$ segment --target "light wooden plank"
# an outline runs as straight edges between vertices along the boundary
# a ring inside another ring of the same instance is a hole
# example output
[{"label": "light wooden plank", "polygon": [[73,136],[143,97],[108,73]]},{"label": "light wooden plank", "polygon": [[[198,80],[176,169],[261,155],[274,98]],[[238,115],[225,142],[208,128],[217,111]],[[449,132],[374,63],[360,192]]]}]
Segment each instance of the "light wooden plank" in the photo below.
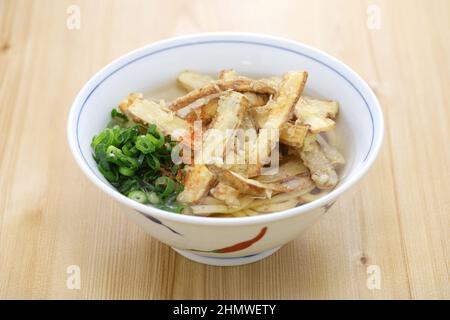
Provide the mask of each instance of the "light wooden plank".
[{"label": "light wooden plank", "polygon": [[[288,1],[134,1],[2,0],[0,4],[0,187],[0,298],[32,298],[169,299],[174,298],[213,299],[297,299],[336,298],[395,299],[450,298],[449,274],[450,150],[448,146],[450,111],[447,105],[450,100],[450,3],[445,0],[360,1],[356,0]],[[120,206],[96,189],[80,172],[69,153],[65,132],[67,114],[74,97],[85,81],[97,70],[118,56],[142,45],[171,36],[196,32],[225,31],[261,32],[287,37],[318,47],[343,60],[363,76],[377,93],[385,113],[386,138],[379,158],[368,174],[353,190],[342,197],[323,219],[303,235],[266,260],[243,267],[221,268],[199,265],[176,255],[171,249],[148,236],[126,217]],[[66,29],[67,7],[74,3],[81,7],[81,30]],[[71,265],[80,265],[82,281],[80,290],[68,290],[66,268]],[[367,29],[367,7],[373,4],[379,5],[382,21],[380,30]],[[382,277],[380,290],[368,290],[367,285],[367,267],[379,265]]]}]

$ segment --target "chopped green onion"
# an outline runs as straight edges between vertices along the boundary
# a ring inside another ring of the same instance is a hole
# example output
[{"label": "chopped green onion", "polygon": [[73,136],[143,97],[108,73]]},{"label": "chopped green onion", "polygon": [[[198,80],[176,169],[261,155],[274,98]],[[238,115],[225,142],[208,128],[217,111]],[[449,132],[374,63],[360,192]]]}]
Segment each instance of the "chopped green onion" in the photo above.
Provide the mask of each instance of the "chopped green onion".
[{"label": "chopped green onion", "polygon": [[120,168],[119,166],[119,173],[125,176],[133,176],[135,174],[135,170],[125,167],[121,166]]},{"label": "chopped green onion", "polygon": [[145,136],[142,135],[142,136],[137,137],[136,141],[136,145],[135,145],[138,150],[145,154],[151,153],[151,152],[155,151],[155,147],[153,143]]},{"label": "chopped green onion", "polygon": [[176,203],[176,197],[183,189],[183,185],[162,174],[170,170],[169,175],[176,176],[181,166],[171,163],[171,150],[178,144],[159,132],[156,125],[151,125],[147,128],[128,119],[128,117],[117,110],[111,110],[112,119],[106,128],[93,138],[91,144],[93,152],[93,157],[97,164],[100,172],[118,191],[141,203],[150,203],[160,208],[173,212],[181,212],[186,206]]},{"label": "chopped green onion", "polygon": [[110,167],[107,156],[107,147],[105,144],[101,143],[97,145],[94,150],[95,156],[95,158],[98,164],[105,170],[110,170]]},{"label": "chopped green onion", "polygon": [[114,136],[112,129],[106,128],[98,135],[94,137],[91,144],[92,148],[96,149],[95,148],[98,144],[102,143],[106,145],[110,145],[113,142]]},{"label": "chopped green onion", "polygon": [[120,162],[122,165],[123,166],[133,170],[137,169],[140,165],[139,161],[137,159],[130,157],[128,157],[124,155],[120,155],[119,158]]},{"label": "chopped green onion", "polygon": [[154,135],[148,133],[146,136],[155,146],[157,148],[159,148],[163,146],[165,142],[165,137],[162,135],[158,134],[158,139],[155,138]]},{"label": "chopped green onion", "polygon": [[170,143],[166,142],[164,145],[168,153],[169,153],[171,152],[173,147]]},{"label": "chopped green onion", "polygon": [[142,179],[143,177],[143,181],[147,182],[151,182],[152,183],[155,179],[159,177],[159,173],[152,170],[144,173]]},{"label": "chopped green onion", "polygon": [[121,193],[126,194],[130,192],[132,190],[139,189],[139,183],[136,179],[132,178],[125,178],[122,183],[118,188],[118,189]]},{"label": "chopped green onion", "polygon": [[147,165],[151,168],[156,171],[159,171],[161,166],[160,167],[160,162],[157,157],[152,154],[150,154],[149,157],[145,158],[147,159]]},{"label": "chopped green onion", "polygon": [[180,184],[181,183],[176,183],[176,186],[174,191],[177,193],[179,193],[183,191],[184,189],[184,185]]},{"label": "chopped green onion", "polygon": [[165,176],[163,176],[156,179],[155,184],[156,188],[160,191],[163,190],[160,197],[165,198],[171,194],[174,190],[174,186],[175,184],[173,180]]},{"label": "chopped green onion", "polygon": [[147,198],[147,194],[146,196],[145,192],[138,190],[133,190],[135,191],[131,191],[128,195],[129,198],[143,204],[147,203],[148,199]]},{"label": "chopped green onion", "polygon": [[133,140],[137,135],[137,131],[136,131],[132,128],[128,128],[130,129],[122,129],[122,131],[117,134],[116,141],[121,145],[126,143],[129,141]]},{"label": "chopped green onion", "polygon": [[104,169],[99,163],[98,168],[99,170],[106,179],[111,182],[116,182],[119,180],[119,176],[117,172],[118,171],[112,170],[108,170]]},{"label": "chopped green onion", "polygon": [[[132,138],[133,138],[133,133],[130,128],[122,128],[119,126],[117,126],[112,129],[114,137],[114,139],[112,144],[118,147],[120,147],[121,146]],[[137,136],[137,133],[134,134]]]},{"label": "chopped green onion", "polygon": [[157,126],[154,124],[152,124],[148,127],[147,132],[148,133],[153,135],[158,134],[160,134],[157,131]]},{"label": "chopped green onion", "polygon": [[173,176],[177,175],[178,171],[180,167],[181,166],[177,164],[175,165],[171,168],[171,171],[172,175],[175,175]]},{"label": "chopped green onion", "polygon": [[128,121],[128,117],[124,114],[119,112],[115,109],[112,109],[111,113],[111,117],[112,119],[117,121],[126,122]]},{"label": "chopped green onion", "polygon": [[186,207],[186,205],[178,204],[174,204],[170,205],[166,204],[160,204],[162,205],[157,205],[156,207],[162,210],[168,211],[176,213],[181,213]]},{"label": "chopped green onion", "polygon": [[160,203],[160,199],[156,193],[155,192],[151,192],[147,194],[148,201],[152,204],[156,204],[155,205]]},{"label": "chopped green onion", "polygon": [[127,156],[132,157],[136,156],[139,152],[138,150],[130,140],[129,142],[125,143],[122,148],[122,152]]},{"label": "chopped green onion", "polygon": [[106,158],[109,159],[107,160],[116,164],[120,164],[120,162],[119,160],[122,155],[122,151],[118,148],[112,145],[110,145],[106,150]]},{"label": "chopped green onion", "polygon": [[139,166],[141,166],[145,158],[145,155],[144,154],[140,154],[140,155],[137,160],[139,164]]}]

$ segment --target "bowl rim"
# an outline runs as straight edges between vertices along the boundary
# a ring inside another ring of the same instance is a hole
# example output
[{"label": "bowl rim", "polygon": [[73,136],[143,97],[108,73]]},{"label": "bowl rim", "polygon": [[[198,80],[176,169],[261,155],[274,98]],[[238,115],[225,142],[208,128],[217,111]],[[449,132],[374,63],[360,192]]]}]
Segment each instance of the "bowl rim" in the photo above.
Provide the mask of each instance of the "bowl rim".
[{"label": "bowl rim", "polygon": [[[119,202],[146,215],[185,224],[220,226],[256,225],[285,219],[308,212],[331,203],[363,177],[378,156],[383,141],[384,133],[384,121],[382,109],[376,95],[366,82],[354,70],[338,59],[318,49],[300,42],[265,34],[237,32],[213,32],[211,33],[199,33],[174,37],[151,43],[131,51],[112,61],[93,75],[83,86],[77,95],[70,109],[67,126],[67,136],[71,151],[78,165],[84,173],[96,186]],[[138,53],[148,51],[152,48],[167,47],[175,43],[183,43],[187,44],[207,40],[227,41],[232,40],[256,41],[262,44],[273,45],[275,42],[277,47],[292,51],[289,47],[294,47],[312,52],[315,57],[320,57],[327,60],[354,79],[350,84],[358,81],[358,87],[363,89],[368,100],[373,103],[366,103],[373,118],[374,114],[377,121],[373,121],[373,139],[371,148],[362,164],[357,164],[355,168],[349,171],[345,181],[327,194],[311,202],[287,210],[247,217],[214,218],[201,216],[183,215],[170,212],[136,202],[121,194],[110,185],[99,179],[85,161],[81,151],[78,147],[78,140],[76,124],[76,120],[81,111],[81,106],[89,89],[96,88],[106,72],[114,67],[118,70],[124,67],[124,61],[132,60]]]}]

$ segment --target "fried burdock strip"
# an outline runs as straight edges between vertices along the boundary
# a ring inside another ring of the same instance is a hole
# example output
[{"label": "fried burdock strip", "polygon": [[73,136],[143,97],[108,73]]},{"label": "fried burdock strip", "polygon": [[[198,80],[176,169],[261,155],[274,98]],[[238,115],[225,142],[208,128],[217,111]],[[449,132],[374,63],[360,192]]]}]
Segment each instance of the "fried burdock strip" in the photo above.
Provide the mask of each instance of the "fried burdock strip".
[{"label": "fried burdock strip", "polygon": [[[273,99],[268,102],[264,107],[267,111],[265,122],[262,124],[261,129],[271,130],[278,130],[286,123],[304,88],[308,76],[307,72],[287,72],[284,76],[279,88],[279,90]],[[258,156],[258,163],[250,166],[248,176],[251,177],[258,176],[262,166],[270,156],[268,153],[260,152],[260,148],[266,141],[259,141],[256,145],[253,145],[253,150],[250,152],[257,152]],[[269,153],[275,146],[278,141],[271,139],[271,135],[269,134],[269,141],[267,141],[269,146]],[[262,137],[260,129],[258,136],[258,140]]]},{"label": "fried burdock strip", "polygon": [[199,165],[190,166],[186,168],[186,176],[184,182],[184,189],[177,197],[177,201],[181,203],[196,203],[204,196],[209,192],[210,188],[214,185],[215,181],[215,177],[208,169],[205,165],[197,164]]},{"label": "fried burdock strip", "polygon": [[[219,71],[218,75],[218,79],[221,80],[244,79],[251,79],[251,78],[244,76],[240,75],[233,69],[224,69]],[[282,80],[280,77],[274,76],[272,76],[268,78],[263,78],[259,80],[263,81],[273,87],[276,88],[278,87]]]},{"label": "fried burdock strip", "polygon": [[228,92],[219,99],[217,111],[215,118],[211,123],[208,131],[204,134],[200,152],[202,159],[202,163],[196,163],[188,169],[188,173],[184,182],[185,187],[183,191],[178,195],[177,200],[182,203],[195,203],[208,193],[215,181],[214,176],[203,163],[217,161],[216,157],[220,157],[219,161],[223,161],[223,149],[219,150],[222,154],[216,155],[216,146],[225,146],[233,136],[232,134],[226,134],[225,130],[233,130],[239,127],[247,107],[247,102],[245,98],[242,94],[235,92]]},{"label": "fried burdock strip", "polygon": [[[188,122],[192,123],[195,121],[202,121],[204,126],[207,126],[215,116],[217,110],[219,97],[215,94],[195,101],[196,106],[192,106],[188,112],[186,116],[182,117]],[[267,104],[267,99],[266,95],[257,94],[250,92],[244,92],[243,94],[247,99],[249,104],[249,108],[261,106]],[[181,111],[189,107],[189,106],[181,109],[176,113],[180,114]]]},{"label": "fried burdock strip", "polygon": [[339,108],[339,104],[335,101],[328,100],[324,100],[303,96],[299,100],[295,107],[295,114],[297,118],[297,122],[303,124],[308,125],[310,132],[317,133],[331,130],[335,128],[335,121]]},{"label": "fried burdock strip", "polygon": [[318,142],[314,141],[305,146],[301,149],[299,149],[299,153],[302,160],[305,166],[310,170],[311,178],[319,189],[327,190],[335,187],[338,182],[338,176],[332,163],[326,156]]},{"label": "fried burdock strip", "polygon": [[201,88],[207,85],[213,81],[214,80],[211,76],[197,72],[188,70],[185,70],[180,73],[177,78],[178,83],[187,91],[189,92],[193,90]]},{"label": "fried burdock strip", "polygon": [[248,77],[244,77],[237,74],[237,72],[233,69],[223,69],[219,71],[218,75],[218,79],[221,80],[231,80],[240,78],[244,78],[249,79]]},{"label": "fried burdock strip", "polygon": [[[309,132],[309,126],[298,122],[293,122],[289,121],[281,125],[279,132],[280,142],[287,145],[299,148],[303,147],[303,143],[307,133]],[[265,106],[258,108],[254,108],[250,110],[255,123],[259,129],[263,127],[266,120],[269,112],[269,108]]]},{"label": "fried burdock strip", "polygon": [[[192,103],[178,110],[177,109],[177,114],[191,123],[200,120],[203,122],[203,126],[207,126],[211,121],[216,113],[218,100],[220,93],[216,93],[211,95],[199,98]],[[249,103],[249,108],[256,107],[260,107],[266,104],[270,95],[251,92],[241,92],[247,99]],[[238,76],[234,70],[223,70],[219,72],[219,81],[233,81],[237,80],[256,81],[246,77]],[[190,78],[190,72],[180,73],[179,78]],[[201,75],[193,76],[195,78],[201,78],[205,80],[207,79]],[[191,83],[194,81],[189,81],[187,82]],[[208,83],[204,83],[205,87]],[[273,86],[274,90],[277,86]],[[193,89],[199,89],[198,87]]]},{"label": "fried burdock strip", "polygon": [[217,97],[213,97],[215,98],[210,99],[205,103],[199,107],[192,109],[192,110],[184,119],[190,123],[192,123],[196,121],[202,121],[202,124],[204,127],[209,125],[213,119],[217,112],[219,98]]},{"label": "fried burdock strip", "polygon": [[330,161],[333,166],[340,165],[345,163],[345,160],[342,154],[333,146],[328,143],[328,141],[318,134],[316,137],[317,142],[320,144],[321,148],[325,155]]},{"label": "fried burdock strip", "polygon": [[309,176],[300,174],[299,175],[286,177],[273,183],[263,183],[257,180],[243,177],[242,175],[228,169],[214,165],[208,165],[208,169],[215,175],[217,180],[226,185],[231,187],[236,190],[241,194],[257,198],[263,198],[270,199],[273,195],[281,193],[287,193],[306,188],[311,186],[313,183]]},{"label": "fried burdock strip", "polygon": [[[251,107],[257,107],[262,106],[266,104],[269,98],[270,97],[266,94],[251,92],[243,92],[249,101]],[[238,75],[236,71],[232,69],[225,69],[220,71],[219,70],[218,78],[219,80],[228,81],[241,79],[248,80],[253,80],[244,76]],[[268,84],[272,87],[276,89],[278,85],[270,79],[263,79],[259,80]]]},{"label": "fried burdock strip", "polygon": [[194,90],[190,92],[186,95],[178,98],[173,101],[169,106],[170,110],[176,111],[185,107],[189,105],[198,99],[229,90],[240,92],[252,92],[266,94],[275,94],[277,89],[264,82],[265,81],[246,79],[233,79],[231,80],[221,80],[215,81],[203,87]]},{"label": "fried burdock strip", "polygon": [[291,177],[300,176],[309,176],[309,171],[299,158],[293,158],[280,165],[279,169],[277,173],[272,175],[262,175],[255,178],[259,182],[267,184],[280,182],[289,180]]},{"label": "fried burdock strip", "polygon": [[309,128],[307,125],[293,124],[288,122],[283,124],[280,130],[280,142],[284,144],[298,148],[302,147],[306,136],[308,132]]},{"label": "fried burdock strip", "polygon": [[240,195],[239,191],[234,188],[223,183],[219,182],[215,187],[210,190],[211,195],[216,199],[226,202],[224,203],[229,206],[235,207],[240,205],[239,196]]},{"label": "fried burdock strip", "polygon": [[271,190],[263,184],[255,180],[245,178],[238,174],[230,170],[214,165],[208,165],[208,169],[215,175],[217,180],[239,191],[239,193],[256,197],[263,198],[270,198],[273,191]]},{"label": "fried burdock strip", "polygon": [[192,129],[191,125],[185,120],[180,118],[170,111],[164,108],[158,103],[143,98],[142,94],[131,93],[120,104],[118,108],[132,120],[137,123],[141,123],[145,125],[150,125],[154,124],[160,132],[171,137],[175,141],[189,140]]},{"label": "fried burdock strip", "polygon": [[[214,163],[214,157],[220,157],[221,163],[223,163],[223,158],[225,147],[232,140],[234,140],[234,132],[241,125],[248,106],[248,102],[245,97],[245,96],[237,92],[230,91],[220,97],[215,118],[212,121],[208,130],[203,136],[202,155],[204,163]],[[214,154],[215,149],[218,145],[223,147],[221,155]]]}]

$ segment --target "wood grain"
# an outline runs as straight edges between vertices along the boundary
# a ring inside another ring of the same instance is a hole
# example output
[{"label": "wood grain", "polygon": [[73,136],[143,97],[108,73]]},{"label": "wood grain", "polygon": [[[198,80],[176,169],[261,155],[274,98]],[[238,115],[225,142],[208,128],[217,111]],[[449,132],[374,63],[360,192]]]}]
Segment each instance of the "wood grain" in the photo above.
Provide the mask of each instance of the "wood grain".
[{"label": "wood grain", "polygon": [[[448,105],[450,98],[450,2],[446,0],[421,1],[398,0],[248,1],[160,1],[0,0],[0,298],[49,299],[69,298],[128,299],[213,299],[310,299],[319,298],[359,299],[449,299],[450,225],[450,109]],[[359,72],[372,86],[382,103],[386,122],[385,142],[379,158],[368,174],[352,191],[345,194],[323,219],[300,238],[287,245],[270,258],[248,266],[229,268],[208,267],[191,262],[175,254],[171,249],[146,235],[123,214],[117,204],[96,188],[81,174],[68,150],[65,131],[67,114],[74,97],[83,84],[95,71],[123,53],[156,40],[176,35],[205,31],[252,31],[283,36],[315,46],[339,58]],[[66,27],[67,7],[73,3],[81,8],[81,29],[72,31]],[[68,290],[66,268],[77,264],[81,270],[81,290]],[[367,27],[367,7],[372,4],[379,5],[381,16],[381,28],[373,31]],[[377,264],[381,271],[381,289],[372,291],[367,288],[367,268]]]}]

